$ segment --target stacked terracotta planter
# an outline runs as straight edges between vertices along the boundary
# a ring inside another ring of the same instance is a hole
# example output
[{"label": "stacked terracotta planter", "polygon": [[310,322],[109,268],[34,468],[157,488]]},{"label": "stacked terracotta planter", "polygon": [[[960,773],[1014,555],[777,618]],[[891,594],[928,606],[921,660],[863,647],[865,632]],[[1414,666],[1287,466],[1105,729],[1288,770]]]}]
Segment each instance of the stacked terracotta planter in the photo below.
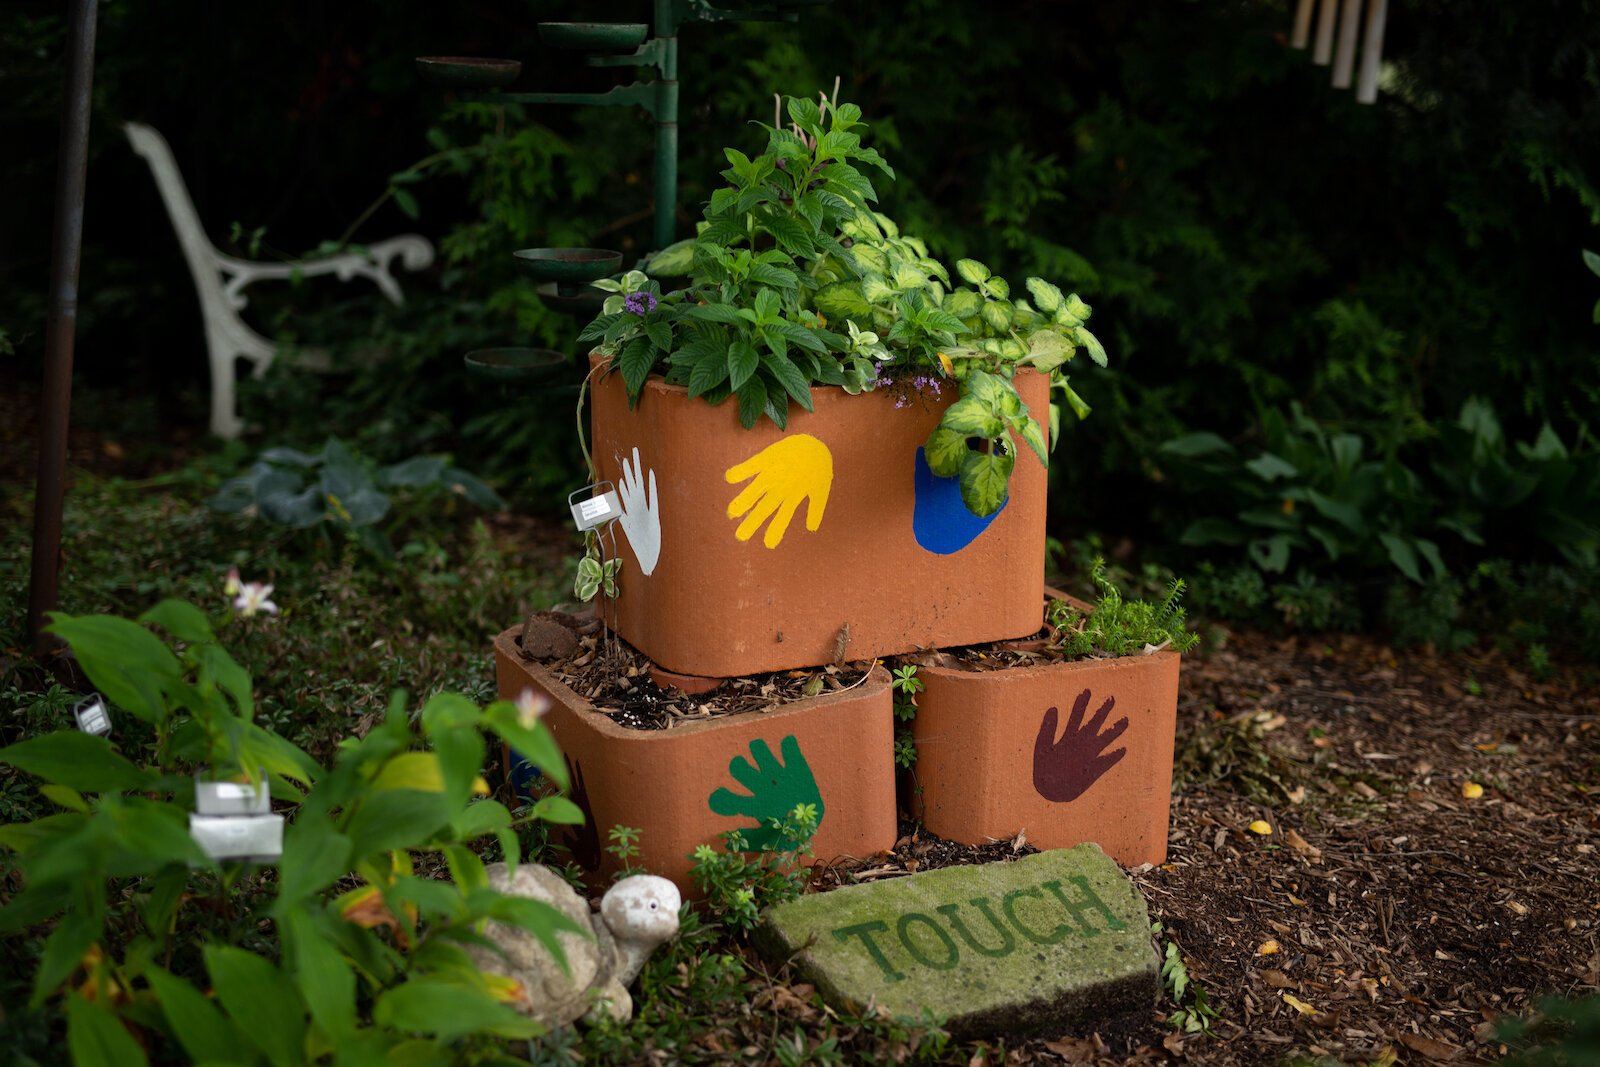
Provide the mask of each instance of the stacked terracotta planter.
[{"label": "stacked terracotta planter", "polygon": [[1166,858],[1180,655],[1164,650],[1150,655],[1039,664],[985,672],[926,667],[917,672],[925,684],[912,730],[917,749],[914,794],[924,826],[942,837],[972,844],[1023,834],[1029,842],[1043,849],[1069,847],[1092,841],[1123,865],[1161,864]]},{"label": "stacked terracotta planter", "polygon": [[[788,426],[741,427],[734,402],[713,407],[658,379],[647,383],[639,403],[630,409],[619,374],[597,380],[593,395],[592,450],[599,477],[616,483],[626,515],[616,523],[622,566],[614,615],[617,634],[666,671],[702,678],[724,678],[1029,636],[1040,629],[1047,471],[1023,447],[1005,506],[989,519],[976,518],[962,506],[955,480],[931,476],[920,447],[955,396],[884,390],[853,396],[833,388],[815,389],[813,413],[792,408]],[[519,656],[513,629],[495,641],[499,692],[508,699],[528,687],[552,697],[550,724],[590,808],[595,839],[617,824],[639,828],[642,864],[683,882],[693,848],[738,828],[762,845],[762,823],[802,802],[815,802],[823,815],[812,846],[819,862],[892,848],[897,834],[891,690],[881,666],[853,689],[665,731],[621,729],[538,665]],[[1119,782],[1159,775],[1163,801],[1171,776],[1170,708],[1163,771],[1154,728],[1130,730],[1125,744],[1145,746],[1093,783],[1093,804],[1028,796],[1016,746],[1024,725],[1013,701],[1071,703],[1074,684],[1098,694],[1109,684],[1079,673],[1008,696],[1025,671],[974,675],[928,670],[918,718],[919,778],[929,830],[973,843],[1025,830],[1041,846],[1098,839],[1123,862],[1142,862],[1157,848],[1153,826],[1127,833],[1122,854],[1101,828],[1124,817]],[[1047,412],[1048,381],[1028,372],[1016,384],[1030,411]],[[1116,712],[1163,698],[1160,684],[1146,691],[1123,687],[1118,674]],[[605,869],[614,861],[592,842],[573,851],[580,864]],[[1080,754],[1070,744],[1059,764],[1070,779]],[[1074,804],[1091,816],[1063,818],[1060,808]],[[1158,847],[1165,853],[1165,803]]]}]

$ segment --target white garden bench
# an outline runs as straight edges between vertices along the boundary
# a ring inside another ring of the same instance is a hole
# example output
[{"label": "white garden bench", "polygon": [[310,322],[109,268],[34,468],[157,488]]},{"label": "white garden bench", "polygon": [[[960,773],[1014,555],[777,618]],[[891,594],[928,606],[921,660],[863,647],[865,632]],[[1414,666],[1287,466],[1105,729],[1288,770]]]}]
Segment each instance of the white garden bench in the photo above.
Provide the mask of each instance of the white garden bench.
[{"label": "white garden bench", "polygon": [[235,360],[242,358],[253,363],[253,375],[259,378],[279,353],[279,346],[252,330],[238,315],[248,302],[242,290],[254,281],[334,274],[343,282],[359,276],[369,278],[394,305],[404,304],[401,289],[391,272],[391,262],[397,258],[408,271],[426,269],[434,259],[433,246],[420,235],[406,234],[367,245],[365,254],[353,251],[309,260],[273,263],[244,260],[222,253],[208,240],[168,144],[152,126],[129,122],[123,127],[135,151],[147,160],[173,224],[193,278],[203,314],[212,382],[210,429],[223,438],[236,438],[245,426],[235,410]]}]

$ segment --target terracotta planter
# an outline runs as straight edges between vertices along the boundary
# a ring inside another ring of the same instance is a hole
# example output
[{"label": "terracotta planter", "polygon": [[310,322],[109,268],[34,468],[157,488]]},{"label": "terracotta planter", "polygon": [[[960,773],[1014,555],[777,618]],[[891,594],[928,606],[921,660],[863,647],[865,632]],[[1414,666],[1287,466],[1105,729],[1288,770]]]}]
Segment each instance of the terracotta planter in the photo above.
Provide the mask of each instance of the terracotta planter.
[{"label": "terracotta planter", "polygon": [[892,754],[893,713],[888,673],[879,666],[857,687],[778,706],[767,712],[713,718],[663,731],[632,730],[619,726],[538,664],[522,659],[515,643],[520,626],[502,632],[494,642],[498,690],[502,697],[514,698],[526,687],[549,696],[553,704],[545,717],[570,766],[573,798],[590,818],[587,826],[569,829],[568,844],[580,866],[609,875],[618,863],[604,848],[610,828],[620,825],[641,829],[639,864],[691,891],[689,854],[701,843],[720,847],[720,833],[743,828],[751,845],[761,845],[758,823],[804,802],[819,804],[822,816],[812,849],[819,863],[843,855],[862,857],[893,847],[897,833]]},{"label": "terracotta planter", "polygon": [[935,834],[971,845],[1013,836],[1020,830],[1040,849],[1064,848],[1093,841],[1124,866],[1166,861],[1180,655],[1167,651],[1151,655],[1014,667],[982,673],[926,666],[917,674],[926,684],[912,728],[918,754],[914,769],[924,825]]},{"label": "terracotta planter", "polygon": [[[933,478],[920,456],[921,446],[956,394],[948,383],[940,400],[882,390],[853,397],[836,388],[816,388],[813,413],[794,408],[785,431],[765,419],[748,431],[740,425],[734,400],[715,407],[657,379],[647,383],[638,407],[630,411],[620,373],[594,386],[593,455],[600,477],[617,483],[629,518],[617,523],[621,569],[617,627],[620,634],[662,668],[688,675],[734,676],[1030,635],[1038,626],[1038,598],[1043,587],[1046,469],[1026,447],[1020,445],[1006,505],[988,521],[975,518],[961,504],[954,479]],[[1017,377],[1020,393],[1034,415],[1048,421],[1047,378],[1031,372]]]}]

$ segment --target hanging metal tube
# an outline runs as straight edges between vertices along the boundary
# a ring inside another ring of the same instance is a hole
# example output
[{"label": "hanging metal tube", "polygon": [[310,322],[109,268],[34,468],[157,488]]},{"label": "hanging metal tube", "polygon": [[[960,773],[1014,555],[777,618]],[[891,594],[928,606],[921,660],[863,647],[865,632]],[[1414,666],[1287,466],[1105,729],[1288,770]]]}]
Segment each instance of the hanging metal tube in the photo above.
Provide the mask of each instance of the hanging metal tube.
[{"label": "hanging metal tube", "polygon": [[29,622],[35,655],[51,652],[56,642],[42,630],[48,621],[45,614],[57,606],[67,443],[83,223],[97,9],[97,0],[73,0],[71,10],[58,163],[48,318],[45,336],[43,380],[39,416],[39,455],[30,581]]}]

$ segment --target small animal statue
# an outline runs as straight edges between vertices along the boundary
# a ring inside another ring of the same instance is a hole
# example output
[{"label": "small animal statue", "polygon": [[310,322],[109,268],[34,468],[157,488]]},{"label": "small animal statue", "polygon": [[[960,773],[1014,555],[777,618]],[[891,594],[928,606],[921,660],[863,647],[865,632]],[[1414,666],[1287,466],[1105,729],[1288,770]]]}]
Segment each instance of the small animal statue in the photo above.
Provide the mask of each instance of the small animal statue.
[{"label": "small animal statue", "polygon": [[491,921],[484,933],[505,955],[482,946],[467,946],[467,952],[479,970],[511,978],[521,987],[514,1007],[549,1026],[561,1026],[587,1016],[591,1021],[603,1012],[622,1022],[632,1018],[633,1002],[627,988],[635,980],[651,951],[677,934],[681,893],[671,881],[657,876],[635,875],[621,879],[605,893],[598,913],[591,913],[586,901],[558,874],[539,864],[519,864],[512,876],[503,862],[488,866],[489,884],[501,893],[543,901],[595,935],[592,941],[564,931],[555,936],[565,952],[569,971],[564,970],[536,938],[522,929]]}]

